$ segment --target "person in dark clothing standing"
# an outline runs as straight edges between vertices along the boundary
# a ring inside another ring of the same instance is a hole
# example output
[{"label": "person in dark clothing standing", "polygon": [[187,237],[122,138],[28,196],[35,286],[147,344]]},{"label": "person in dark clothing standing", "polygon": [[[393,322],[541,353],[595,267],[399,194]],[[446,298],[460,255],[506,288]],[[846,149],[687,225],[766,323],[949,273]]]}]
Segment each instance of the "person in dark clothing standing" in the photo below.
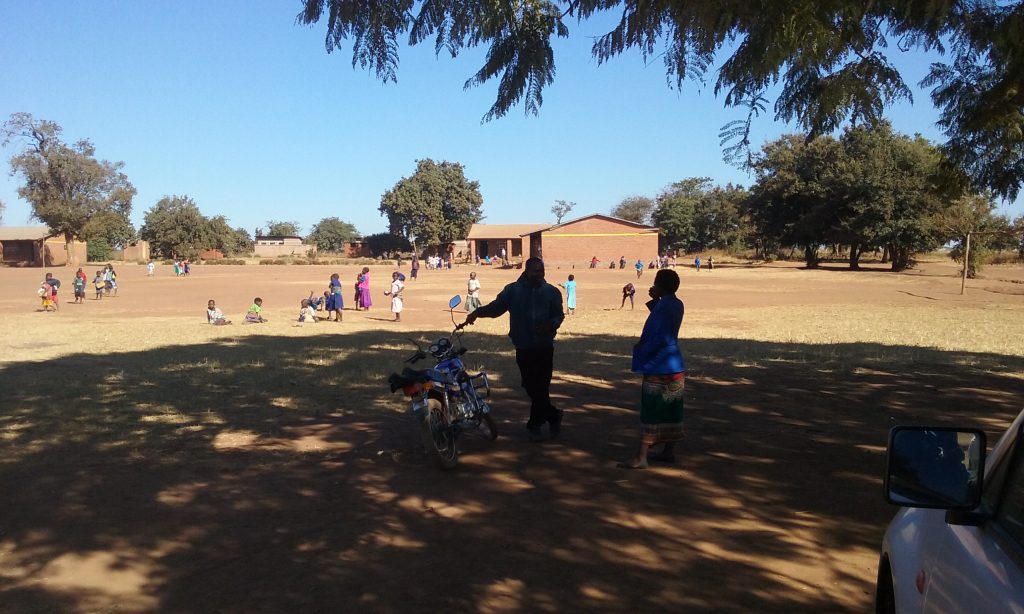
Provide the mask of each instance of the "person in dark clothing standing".
[{"label": "person in dark clothing standing", "polygon": [[551,404],[549,392],[553,368],[553,344],[556,333],[564,318],[561,292],[544,279],[544,263],[538,258],[529,258],[525,264],[523,273],[517,281],[507,285],[492,302],[471,312],[459,328],[473,324],[477,318],[496,318],[508,312],[510,317],[509,336],[516,350],[516,361],[521,374],[522,386],[531,400],[531,410],[527,428],[530,441],[543,441],[542,425],[549,424],[550,439],[556,439],[560,433],[563,412]]}]

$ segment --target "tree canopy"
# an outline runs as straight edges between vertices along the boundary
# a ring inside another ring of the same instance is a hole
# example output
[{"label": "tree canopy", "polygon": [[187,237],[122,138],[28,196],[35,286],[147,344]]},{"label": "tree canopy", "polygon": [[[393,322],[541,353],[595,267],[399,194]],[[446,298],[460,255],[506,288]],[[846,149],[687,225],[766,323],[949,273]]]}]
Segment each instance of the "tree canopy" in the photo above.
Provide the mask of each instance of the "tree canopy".
[{"label": "tree canopy", "polygon": [[197,204],[189,196],[165,196],[145,213],[143,225],[139,235],[150,243],[153,252],[164,257],[197,257],[203,249],[216,249],[225,254],[234,255],[250,252],[252,248],[252,239],[244,228],[232,229],[223,215],[208,218],[201,213]]},{"label": "tree canopy", "polygon": [[95,158],[95,148],[90,141],[83,139],[69,146],[60,139],[62,128],[54,121],[34,119],[29,113],[15,113],[3,124],[2,131],[4,147],[15,141],[23,143],[23,148],[10,159],[11,172],[22,176],[24,183],[17,193],[31,205],[33,217],[43,222],[55,233],[63,235],[68,246],[69,264],[74,264],[74,252],[69,244],[76,239],[85,239],[90,235],[107,239],[113,244],[129,240],[135,233],[128,219],[136,191],[122,171],[123,162],[113,163]]},{"label": "tree canopy", "polygon": [[360,235],[355,226],[336,217],[329,217],[323,219],[315,225],[306,239],[307,243],[316,245],[318,251],[343,252],[346,243],[358,239]]},{"label": "tree canopy", "polygon": [[1000,197],[1015,198],[1024,179],[1024,88],[1020,87],[1024,70],[1024,9],[1020,0],[890,0],[879,2],[802,0],[681,2],[625,2],[621,0],[535,0],[515,3],[460,0],[353,2],[349,0],[304,0],[296,23],[312,25],[326,18],[326,48],[329,53],[352,40],[352,64],[375,72],[383,81],[396,81],[401,41],[414,45],[431,39],[436,52],[457,56],[462,50],[483,45],[489,47],[482,67],[466,81],[466,88],[498,79],[497,96],[484,120],[500,117],[522,102],[526,113],[536,114],[555,75],[553,39],[569,37],[572,22],[582,23],[616,12],[619,18],[613,29],[593,41],[591,52],[600,65],[629,50],[638,50],[644,61],[662,59],[670,87],[681,88],[688,79],[703,87],[710,69],[718,65],[713,91],[747,117],[722,133],[747,147],[750,123],[764,110],[768,95],[776,91],[774,118],[799,124],[811,137],[832,132],[846,123],[871,125],[882,119],[885,108],[898,100],[912,100],[912,92],[891,60],[896,51],[916,50],[949,55],[949,63],[935,62],[922,85],[930,88],[948,138],[945,149],[951,160],[965,169],[977,187],[987,187]]},{"label": "tree canopy", "polygon": [[479,183],[466,178],[461,164],[444,161],[437,163],[430,159],[417,160],[416,172],[410,177],[403,178],[382,196],[379,211],[388,217],[390,233],[422,245],[446,243],[465,238],[472,224],[483,219],[481,208],[483,200],[479,190]]},{"label": "tree canopy", "polygon": [[293,221],[284,221],[268,220],[266,223],[267,227],[266,234],[268,236],[299,236],[301,228],[297,222]]},{"label": "tree canopy", "polygon": [[649,224],[651,221],[651,215],[655,206],[653,199],[645,196],[633,195],[625,198],[611,210],[610,215],[614,217],[631,221],[642,224]]}]

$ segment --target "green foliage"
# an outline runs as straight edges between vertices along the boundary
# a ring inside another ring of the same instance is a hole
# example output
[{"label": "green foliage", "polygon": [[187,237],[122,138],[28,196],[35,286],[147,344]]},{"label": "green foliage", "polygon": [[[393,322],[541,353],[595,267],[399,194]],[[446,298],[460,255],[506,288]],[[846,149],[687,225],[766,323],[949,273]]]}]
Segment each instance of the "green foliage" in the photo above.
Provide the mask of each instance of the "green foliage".
[{"label": "green foliage", "polygon": [[446,243],[465,238],[472,224],[482,220],[481,207],[483,200],[479,190],[479,182],[466,180],[462,164],[444,161],[437,163],[430,159],[417,160],[417,169],[411,177],[402,179],[382,196],[379,211],[388,217],[390,233],[423,245]]},{"label": "green foliage", "polygon": [[337,217],[329,217],[323,219],[315,225],[306,240],[308,244],[316,245],[317,250],[331,252],[343,252],[347,243],[358,239],[360,235],[353,224],[344,222]]},{"label": "green foliage", "polygon": [[81,238],[90,243],[101,241],[112,247],[122,248],[129,244],[136,239],[137,234],[129,219],[122,212],[109,211],[96,214],[86,223],[81,232]]},{"label": "green foliage", "polygon": [[[14,113],[1,129],[4,147],[15,141],[24,143],[23,148],[10,159],[11,174],[20,174],[25,184],[18,189],[18,194],[32,205],[33,217],[43,222],[55,233],[63,235],[68,246],[75,238],[83,238],[84,232],[94,232],[112,244],[121,244],[133,231],[128,220],[136,190],[121,171],[123,162],[113,163],[95,158],[95,147],[87,140],[81,140],[70,146],[60,139],[62,128],[55,122],[35,119],[29,113]],[[96,222],[91,231],[86,226],[101,214],[107,218]],[[123,221],[120,225],[112,222],[116,217]],[[104,233],[115,228],[110,236]]]},{"label": "green foliage", "polygon": [[238,255],[251,253],[253,249],[253,240],[247,231],[241,227],[232,229],[229,224],[226,217],[221,215],[208,219],[208,228],[207,233],[208,243],[206,247],[216,249],[226,255]]},{"label": "green foliage", "polygon": [[498,78],[497,97],[483,120],[501,117],[522,101],[526,113],[538,113],[544,88],[552,83],[556,71],[552,39],[570,36],[569,23],[576,22],[584,33],[591,28],[583,22],[603,20],[610,11],[619,15],[612,30],[595,38],[591,50],[599,65],[633,51],[646,64],[657,57],[664,63],[669,87],[680,88],[690,79],[703,89],[709,68],[716,67],[714,95],[723,95],[725,105],[745,110],[746,118],[725,125],[721,135],[728,159],[749,163],[749,126],[767,108],[768,95],[777,91],[774,119],[798,124],[812,136],[830,134],[845,124],[873,127],[892,103],[911,99],[911,92],[889,57],[905,50],[950,51],[952,65],[935,64],[925,86],[933,86],[932,100],[942,108],[949,158],[966,169],[977,187],[987,187],[1000,196],[1014,198],[1024,177],[1024,88],[1020,87],[1024,64],[1024,6],[1021,1],[953,2],[942,0],[892,0],[885,2],[794,0],[755,4],[742,0],[716,0],[712,2],[627,2],[620,0],[531,1],[518,3],[388,0],[357,4],[347,0],[305,0],[295,22],[309,26],[326,18],[326,47],[329,53],[352,40],[353,64],[374,71],[383,81],[396,81],[400,44],[432,41],[436,52],[457,56],[464,48],[487,46],[483,66],[465,83],[466,88]]},{"label": "green foliage", "polygon": [[202,260],[202,265],[224,265],[243,266],[247,264],[246,260],[240,259],[222,258],[224,259],[216,259]]},{"label": "green foliage", "polygon": [[694,219],[698,200],[712,185],[712,180],[707,177],[687,179],[674,183],[657,196],[655,209],[652,214],[652,221],[660,230],[660,249],[687,249],[695,243]]},{"label": "green foliage", "polygon": [[561,224],[564,217],[573,210],[577,203],[563,200],[555,200],[556,204],[551,207],[551,211],[556,217],[556,224]]},{"label": "green foliage", "polygon": [[88,241],[87,246],[87,262],[100,262],[109,260],[113,249],[109,243],[104,238],[96,238]]},{"label": "green foliage", "polygon": [[373,256],[377,257],[385,255],[392,252],[404,252],[412,249],[411,243],[403,237],[388,233],[378,233],[364,237],[363,242],[368,248]]},{"label": "green foliage", "polygon": [[705,251],[711,249],[727,249],[739,242],[748,234],[747,223],[739,209],[748,196],[747,192],[741,188],[730,184],[725,187],[714,186],[710,177],[688,179],[672,184],[658,196],[652,216],[653,222],[660,230],[661,248],[673,250],[680,249],[690,252]]},{"label": "green foliage", "polygon": [[642,224],[651,224],[651,215],[655,207],[655,203],[653,199],[645,196],[634,195],[625,198],[611,210],[610,215],[622,219],[631,221]]},{"label": "green foliage", "polygon": [[759,155],[754,158],[751,167],[755,174],[756,180],[744,209],[754,228],[754,246],[763,257],[771,257],[782,246],[798,246],[802,248],[806,265],[812,268],[818,266],[818,248],[827,242],[829,233],[836,221],[832,190],[834,186],[834,171],[839,165],[842,153],[838,142],[830,137],[821,137],[808,141],[800,135],[787,135],[764,145]]},{"label": "green foliage", "polygon": [[214,242],[211,236],[209,220],[203,216],[195,202],[187,196],[165,196],[145,213],[143,226],[140,230],[140,237],[149,242],[153,252],[163,257],[184,257],[195,258],[199,252],[211,246]]},{"label": "green foliage", "polygon": [[278,221],[271,220],[267,221],[267,227],[266,236],[299,236],[301,229],[297,222],[291,221]]}]

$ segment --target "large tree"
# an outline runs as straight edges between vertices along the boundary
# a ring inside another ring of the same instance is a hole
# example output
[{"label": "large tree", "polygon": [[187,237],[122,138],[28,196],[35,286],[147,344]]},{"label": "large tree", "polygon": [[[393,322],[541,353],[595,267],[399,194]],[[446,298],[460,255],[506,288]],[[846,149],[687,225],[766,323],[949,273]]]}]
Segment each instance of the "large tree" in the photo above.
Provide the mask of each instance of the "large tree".
[{"label": "large tree", "polygon": [[461,164],[444,161],[437,163],[430,159],[418,160],[415,173],[407,178],[403,178],[382,196],[379,211],[388,217],[390,233],[422,245],[446,243],[465,238],[472,224],[482,220],[481,207],[483,200],[479,190],[479,183],[466,178]]},{"label": "large tree", "polygon": [[689,250],[695,243],[694,219],[696,214],[697,204],[703,193],[712,186],[712,180],[706,176],[698,178],[689,178],[672,184],[657,196],[655,209],[652,214],[652,221],[659,229],[660,247],[664,249],[680,249]]},{"label": "large tree", "polygon": [[416,44],[431,38],[436,52],[455,56],[465,48],[488,45],[483,66],[466,83],[467,87],[498,79],[497,97],[484,119],[500,117],[522,101],[526,113],[538,113],[544,89],[555,77],[554,38],[569,37],[569,24],[603,17],[607,11],[621,15],[613,29],[593,41],[592,52],[599,64],[628,51],[637,50],[643,61],[662,58],[672,87],[681,88],[688,78],[703,86],[708,69],[719,65],[713,91],[724,96],[725,105],[745,110],[739,129],[730,132],[749,144],[749,123],[764,110],[768,95],[776,93],[775,119],[798,124],[812,136],[830,133],[847,121],[857,125],[876,123],[892,102],[913,97],[891,57],[898,51],[948,52],[950,64],[934,63],[925,85],[933,87],[932,100],[942,108],[951,159],[965,167],[976,182],[1004,197],[1015,197],[1024,178],[1024,148],[1020,136],[1024,122],[1024,88],[1019,87],[1024,69],[1024,6],[1020,0],[890,0],[881,2],[800,0],[732,0],[645,2],[614,0],[534,0],[514,3],[471,0],[385,0],[362,4],[347,0],[305,0],[296,22],[312,25],[327,17],[326,49],[330,52],[352,41],[353,64],[376,72],[380,79],[396,81],[401,40]]},{"label": "large tree", "polygon": [[836,209],[835,222],[827,235],[831,242],[848,245],[850,268],[859,268],[859,256],[864,250],[885,247],[893,270],[902,271],[910,266],[915,253],[932,250],[942,245],[943,241],[933,222],[934,216],[962,193],[953,183],[938,181],[941,152],[922,137],[913,138],[893,132],[888,123],[883,122],[873,127],[856,127],[847,130],[840,140],[842,156],[833,173],[832,202]]},{"label": "large tree", "polygon": [[210,247],[214,241],[211,235],[210,221],[202,214],[194,201],[189,196],[165,196],[145,213],[144,222],[140,230],[140,236],[149,242],[153,251],[164,257],[196,257],[200,251]]},{"label": "large tree", "polygon": [[114,163],[95,159],[95,147],[85,138],[69,146],[60,139],[62,128],[54,121],[34,119],[29,113],[14,113],[2,128],[4,146],[16,141],[22,143],[22,149],[10,159],[11,174],[20,174],[26,183],[18,189],[19,196],[31,204],[33,217],[47,225],[51,231],[64,237],[68,252],[68,265],[76,264],[71,244],[74,240],[86,238],[92,221],[92,230],[121,226],[114,236],[130,235],[128,218],[136,190],[122,172],[123,162]]},{"label": "large tree", "polygon": [[240,255],[253,253],[253,239],[243,227],[231,228],[226,217],[222,215],[218,215],[209,219],[207,223],[207,247],[215,249],[226,255]]},{"label": "large tree", "polygon": [[842,159],[842,152],[838,142],[828,135],[808,141],[804,135],[786,135],[764,145],[752,164],[756,179],[744,208],[756,229],[756,245],[766,258],[771,257],[775,249],[785,246],[797,246],[802,249],[806,265],[811,269],[819,265],[818,249],[829,241],[829,233],[836,225],[837,203],[833,197],[836,170]]},{"label": "large tree", "polygon": [[345,244],[359,238],[359,233],[353,224],[343,221],[337,217],[329,217],[323,219],[315,225],[306,239],[307,243],[316,245],[318,250],[332,252],[343,252]]}]

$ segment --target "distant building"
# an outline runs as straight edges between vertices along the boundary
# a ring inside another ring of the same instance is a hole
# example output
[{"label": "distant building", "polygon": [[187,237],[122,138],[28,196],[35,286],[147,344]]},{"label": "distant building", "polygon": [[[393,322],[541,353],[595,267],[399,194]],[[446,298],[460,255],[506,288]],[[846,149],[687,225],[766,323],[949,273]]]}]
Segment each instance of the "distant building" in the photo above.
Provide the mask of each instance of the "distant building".
[{"label": "distant building", "polygon": [[544,224],[518,224],[508,225],[474,224],[468,236],[471,257],[500,257],[501,247],[505,247],[507,256],[512,261],[520,261],[528,257],[541,257],[548,267],[588,267],[592,258],[597,256],[600,268],[607,268],[612,261],[617,263],[622,256],[631,264],[639,259],[647,262],[658,256],[658,228],[600,214],[594,214],[554,225]]},{"label": "distant building", "polygon": [[122,259],[127,262],[148,262],[151,257],[150,246],[148,242],[144,240],[140,240],[123,249]]},{"label": "distant building", "polygon": [[256,236],[254,243],[254,251],[257,257],[306,256],[309,250],[316,250],[316,246],[303,244],[302,237],[296,236],[278,236],[268,235],[266,236]]},{"label": "distant building", "polygon": [[[16,227],[0,226],[0,260],[6,266],[66,266],[69,261],[66,242],[63,235],[56,235],[46,226],[30,227]],[[87,242],[75,240],[71,245],[73,261],[83,264],[87,261]]]}]

